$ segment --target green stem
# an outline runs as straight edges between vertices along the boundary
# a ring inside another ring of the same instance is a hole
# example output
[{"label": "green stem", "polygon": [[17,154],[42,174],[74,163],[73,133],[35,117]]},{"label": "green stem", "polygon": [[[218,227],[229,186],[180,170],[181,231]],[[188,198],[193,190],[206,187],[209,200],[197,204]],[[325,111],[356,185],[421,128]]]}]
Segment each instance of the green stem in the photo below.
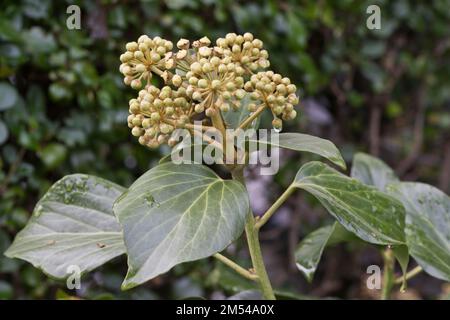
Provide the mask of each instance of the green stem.
[{"label": "green stem", "polygon": [[291,186],[285,190],[285,191],[277,200],[264,214],[258,222],[257,220],[255,227],[259,230],[271,217],[295,190],[296,189]]},{"label": "green stem", "polygon": [[221,254],[217,253],[213,255],[213,257],[220,261],[235,271],[244,277],[254,281],[258,279],[257,275],[252,273],[248,270],[244,268],[225,256]]},{"label": "green stem", "polygon": [[[253,213],[250,209],[245,227],[246,236],[250,254],[253,266],[258,277],[258,281],[260,285],[262,292],[264,298],[268,300],[275,300],[275,297],[264,263],[261,250],[258,231],[255,226],[255,221]],[[245,187],[245,180],[243,174],[243,169],[232,171],[232,175],[234,179],[241,182]]]},{"label": "green stem", "polygon": [[[246,127],[252,123],[254,119],[256,119],[259,115],[259,114],[265,110],[266,106],[265,104],[261,106],[253,113],[239,125],[237,129],[245,129]],[[237,130],[235,131],[238,132]]]},{"label": "green stem", "polygon": [[403,277],[403,276],[396,279],[395,279],[394,283],[397,284],[401,284],[404,280],[408,280],[414,277],[422,272],[423,270],[421,266],[417,266],[411,270]]},{"label": "green stem", "polygon": [[395,260],[394,255],[392,249],[388,248],[384,252],[383,256],[384,260],[383,281],[383,286],[382,290],[381,297],[382,300],[386,300],[390,299],[391,292],[393,287],[395,283],[394,272],[394,268]]}]

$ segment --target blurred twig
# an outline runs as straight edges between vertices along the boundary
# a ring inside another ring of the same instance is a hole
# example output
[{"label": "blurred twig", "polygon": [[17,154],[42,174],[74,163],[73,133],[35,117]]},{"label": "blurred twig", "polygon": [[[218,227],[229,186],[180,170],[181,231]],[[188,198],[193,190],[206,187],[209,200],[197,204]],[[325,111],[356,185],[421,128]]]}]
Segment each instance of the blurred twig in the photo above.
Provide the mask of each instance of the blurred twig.
[{"label": "blurred twig", "polygon": [[26,151],[25,148],[21,148],[19,152],[17,157],[10,167],[8,173],[3,182],[0,186],[0,195],[4,195],[3,194],[6,190],[8,186],[8,185],[22,161]]},{"label": "blurred twig", "polygon": [[399,52],[407,41],[403,35],[399,35],[394,38],[392,47],[387,51],[382,60],[381,64],[387,72],[387,82],[382,92],[376,94],[371,98],[370,109],[369,132],[370,153],[378,157],[380,151],[381,129],[381,120],[383,112],[390,99],[393,90],[405,70],[405,65],[398,61]]},{"label": "blurred twig", "polygon": [[412,149],[409,155],[403,160],[398,165],[396,170],[399,176],[403,176],[414,164],[419,156],[422,148],[423,142],[423,132],[425,121],[425,106],[426,86],[423,81],[417,92],[415,99],[417,107],[415,108],[417,109],[416,114],[414,126],[413,140],[413,144]]}]

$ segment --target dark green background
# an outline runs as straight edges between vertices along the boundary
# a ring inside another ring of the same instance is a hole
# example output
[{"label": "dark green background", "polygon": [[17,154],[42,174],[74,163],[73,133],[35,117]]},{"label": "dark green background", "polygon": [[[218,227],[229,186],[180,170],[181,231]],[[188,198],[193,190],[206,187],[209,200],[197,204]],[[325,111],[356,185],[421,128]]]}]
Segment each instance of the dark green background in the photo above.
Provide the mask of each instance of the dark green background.
[{"label": "dark green background", "polygon": [[[450,0],[427,1],[238,1],[188,0],[154,1],[29,1],[2,1],[0,22],[0,253],[4,251],[18,230],[24,226],[36,202],[52,183],[66,174],[80,172],[98,175],[126,186],[153,165],[166,150],[149,151],[139,145],[126,126],[128,100],[136,94],[122,84],[118,58],[126,42],[136,40],[140,34],[159,35],[175,42],[180,38],[196,39],[205,35],[213,40],[230,32],[251,32],[264,41],[274,70],[290,77],[300,90],[301,102],[297,119],[286,126],[285,131],[300,131],[332,139],[349,162],[355,151],[365,151],[379,156],[394,168],[403,179],[421,181],[436,185],[448,193],[450,178]],[[274,283],[281,290],[316,297],[373,298],[379,293],[365,289],[365,269],[371,264],[381,264],[377,249],[362,246],[344,245],[328,250],[313,283],[308,286],[292,261],[292,252],[298,240],[313,229],[330,221],[329,216],[310,198],[298,192],[261,234],[267,265]],[[189,296],[216,298],[227,296],[249,285],[211,260],[185,264],[139,288],[123,293],[119,288],[126,271],[126,259],[118,259],[83,278],[83,288],[77,293],[68,291],[63,283],[51,280],[27,263],[0,256],[0,299],[64,297],[63,291],[86,298],[177,298]],[[275,177],[263,178],[250,174],[253,206],[257,212],[261,212],[290,181],[301,163],[311,159],[306,156],[288,152],[282,154],[282,169]],[[410,282],[410,291],[399,298],[438,298],[448,295],[449,287],[425,274]],[[66,8],[74,3],[81,7],[82,30],[68,30]],[[381,7],[382,30],[368,30],[366,9],[372,3]],[[248,266],[248,257],[240,242],[229,253]]]}]

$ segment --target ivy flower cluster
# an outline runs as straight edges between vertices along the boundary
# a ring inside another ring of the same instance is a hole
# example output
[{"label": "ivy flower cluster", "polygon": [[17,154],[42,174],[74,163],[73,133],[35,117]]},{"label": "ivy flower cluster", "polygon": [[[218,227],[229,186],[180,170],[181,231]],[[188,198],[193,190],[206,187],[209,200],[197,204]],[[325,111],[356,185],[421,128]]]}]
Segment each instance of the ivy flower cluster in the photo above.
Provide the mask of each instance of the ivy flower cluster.
[{"label": "ivy flower cluster", "polygon": [[[172,146],[178,143],[169,137],[176,128],[191,128],[194,120],[202,120],[206,124],[222,131],[227,125],[223,119],[223,113],[236,111],[242,108],[248,108],[249,112],[247,119],[256,117],[265,109],[269,109],[274,117],[273,124],[274,128],[281,129],[283,120],[293,120],[297,113],[293,108],[299,101],[295,87],[289,79],[271,71],[264,71],[270,64],[267,51],[263,47],[263,42],[249,33],[242,35],[230,33],[223,38],[218,38],[214,47],[207,36],[192,42],[181,38],[176,44],[176,50],[171,42],[159,37],[151,38],[145,35],[139,37],[137,42],[126,43],[126,52],[120,56],[120,71],[124,76],[124,84],[140,90],[137,98],[130,100],[129,109],[128,125],[141,144],[154,148],[166,143]],[[152,84],[152,78],[156,73],[164,83],[161,89]],[[245,128],[249,121],[243,120],[240,128]]]},{"label": "ivy flower cluster", "polygon": [[[250,93],[251,99],[259,103],[260,105],[269,107],[274,117],[272,124],[275,129],[282,129],[282,121],[279,119],[286,120],[290,120],[295,119],[297,113],[293,106],[299,103],[299,99],[296,93],[297,89],[295,85],[291,83],[289,78],[285,77],[284,78],[279,74],[275,73],[272,71],[268,71],[264,72],[259,72],[251,76],[250,81],[245,83],[245,90]],[[256,111],[257,106],[254,102],[248,105],[250,111]]]}]

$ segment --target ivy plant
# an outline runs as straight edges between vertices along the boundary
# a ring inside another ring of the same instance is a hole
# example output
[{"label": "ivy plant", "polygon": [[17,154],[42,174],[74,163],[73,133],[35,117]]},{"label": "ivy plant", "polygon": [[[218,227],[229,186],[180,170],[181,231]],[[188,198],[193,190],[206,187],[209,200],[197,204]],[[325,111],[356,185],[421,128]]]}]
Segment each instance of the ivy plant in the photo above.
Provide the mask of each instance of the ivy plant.
[{"label": "ivy plant", "polygon": [[[406,281],[423,271],[436,278],[446,281],[450,281],[450,198],[437,188],[423,183],[409,182],[401,182],[392,169],[379,159],[363,153],[358,153],[354,156],[351,173],[352,177],[367,187],[395,198],[401,205],[394,217],[400,223],[398,231],[403,237],[400,242],[388,241],[387,246],[378,246],[385,261],[383,298],[389,298],[393,286],[401,284],[401,291],[406,290]],[[325,247],[336,244],[361,239],[371,244],[378,245],[382,243],[372,238],[367,238],[348,228],[340,221],[331,225],[322,227],[310,234],[301,241],[296,250],[296,261],[298,269],[311,281]],[[394,268],[395,260],[397,260],[403,273],[402,277],[394,279]],[[407,272],[410,256],[414,258],[418,265]],[[387,220],[370,209],[365,210],[376,219]],[[384,227],[393,230],[398,226],[392,221]],[[376,226],[377,222],[371,225]]]},{"label": "ivy plant", "polygon": [[[140,36],[137,42],[129,42],[120,58],[124,83],[139,91],[137,97],[130,100],[128,123],[132,133],[144,147],[155,148],[166,145],[173,148],[169,155],[126,188],[97,177],[79,174],[66,176],[54,184],[37,204],[30,220],[7,251],[6,256],[28,261],[51,277],[66,278],[70,266],[77,265],[84,274],[120,255],[127,254],[128,271],[121,288],[130,289],[162,274],[179,264],[212,256],[244,277],[259,284],[262,298],[275,300],[275,294],[266,270],[259,240],[259,232],[282,204],[297,190],[311,193],[337,221],[333,225],[321,228],[307,236],[300,244],[296,252],[297,266],[311,280],[325,246],[330,244],[357,239],[385,248],[385,268],[384,297],[388,297],[395,280],[393,276],[394,257],[398,259],[406,273],[408,257],[413,256],[426,273],[449,281],[450,270],[449,197],[433,187],[421,184],[399,182],[390,169],[380,161],[359,153],[355,158],[351,178],[326,163],[314,161],[303,164],[287,189],[261,217],[255,217],[250,206],[251,197],[246,190],[244,170],[250,162],[252,142],[260,152],[266,147],[287,149],[316,154],[340,169],[346,170],[346,164],[336,146],[330,141],[300,133],[280,133],[284,123],[298,116],[295,107],[299,102],[296,86],[287,78],[267,69],[270,63],[262,42],[249,33],[242,35],[231,33],[216,41],[214,46],[206,36],[193,42],[181,38],[174,47],[173,42],[157,37]],[[222,252],[242,235],[246,237],[253,268],[246,269]],[[249,135],[242,141],[236,140],[242,132],[258,129],[260,117],[265,111],[273,116],[271,135],[276,139],[262,139],[261,135]],[[196,150],[207,157],[180,163],[174,160],[174,153],[191,153]]]}]

